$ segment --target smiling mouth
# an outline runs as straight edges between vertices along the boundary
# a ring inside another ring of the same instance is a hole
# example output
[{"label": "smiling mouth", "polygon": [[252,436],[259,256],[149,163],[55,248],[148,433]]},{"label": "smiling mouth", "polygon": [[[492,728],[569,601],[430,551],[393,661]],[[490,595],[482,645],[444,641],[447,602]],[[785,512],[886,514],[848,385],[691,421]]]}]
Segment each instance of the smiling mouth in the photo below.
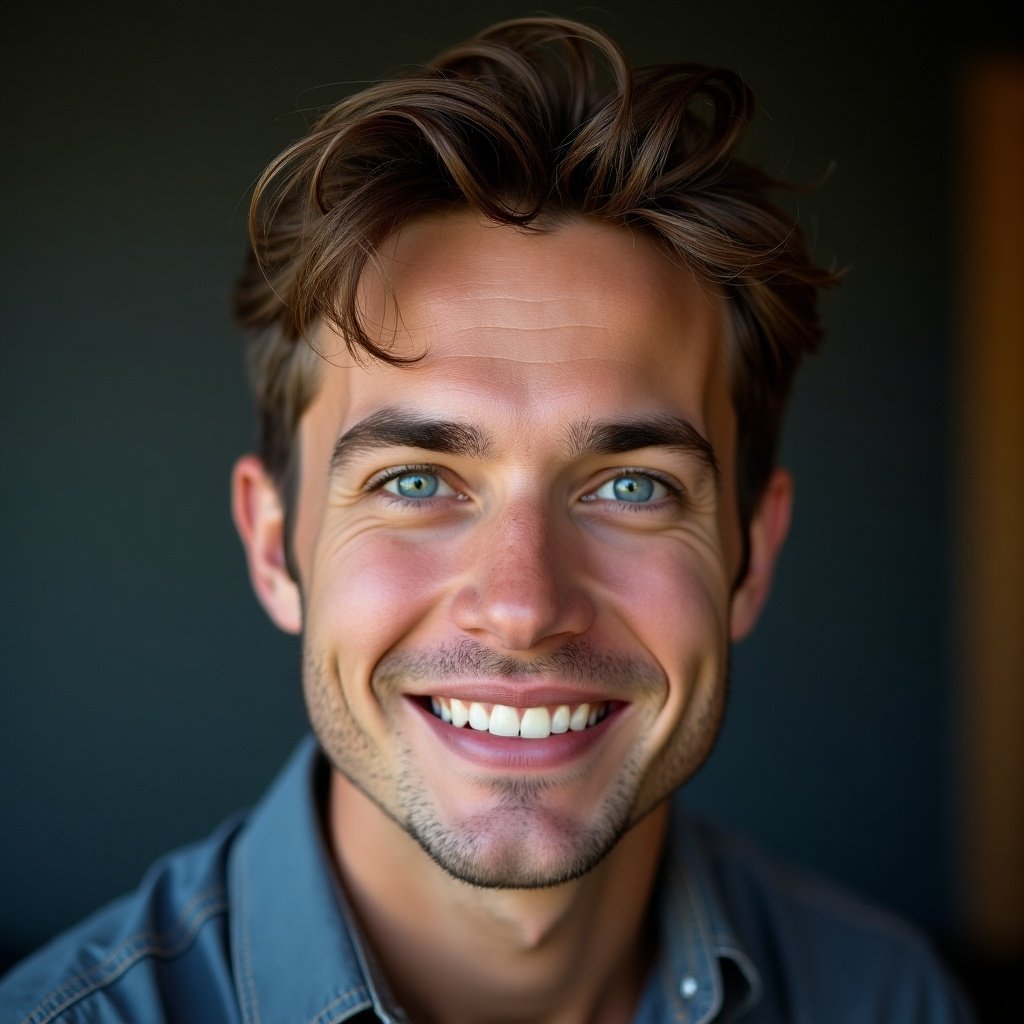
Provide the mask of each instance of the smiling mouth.
[{"label": "smiling mouth", "polygon": [[429,697],[429,707],[435,717],[457,728],[465,728],[502,737],[518,737],[526,739],[541,739],[569,732],[581,732],[596,725],[606,717],[610,710],[610,702],[567,704],[521,708],[463,700],[439,696]]}]

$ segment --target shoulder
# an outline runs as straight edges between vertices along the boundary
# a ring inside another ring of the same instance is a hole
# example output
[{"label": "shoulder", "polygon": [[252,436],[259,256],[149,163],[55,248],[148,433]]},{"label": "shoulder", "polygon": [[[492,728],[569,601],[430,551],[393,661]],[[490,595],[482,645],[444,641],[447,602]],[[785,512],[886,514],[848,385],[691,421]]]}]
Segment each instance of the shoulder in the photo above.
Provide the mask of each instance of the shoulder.
[{"label": "shoulder", "polygon": [[944,969],[928,939],[913,926],[830,883],[775,862],[746,841],[703,825],[695,828],[697,842],[723,916],[743,954],[751,958],[761,976],[764,1004],[776,1007],[783,1020],[808,1021],[941,1022],[966,1022],[972,1019],[959,988]]},{"label": "shoulder", "polygon": [[[73,1021],[105,1022],[177,1019],[231,1021],[224,994],[230,994],[227,930],[226,856],[241,821],[235,817],[204,841],[173,853],[156,862],[137,889],[43,947],[0,980],[0,1020],[5,1024],[69,1024]],[[203,1007],[201,1014],[182,1017],[168,1001],[186,997],[192,1007]]]}]

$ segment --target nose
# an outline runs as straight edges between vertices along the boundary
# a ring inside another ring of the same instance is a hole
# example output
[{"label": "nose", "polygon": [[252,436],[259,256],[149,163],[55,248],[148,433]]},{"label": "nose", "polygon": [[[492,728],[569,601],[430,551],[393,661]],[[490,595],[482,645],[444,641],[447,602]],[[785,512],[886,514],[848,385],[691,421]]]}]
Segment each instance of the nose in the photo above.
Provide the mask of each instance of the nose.
[{"label": "nose", "polygon": [[594,607],[583,583],[583,553],[577,538],[572,537],[570,528],[554,529],[550,515],[545,510],[521,505],[496,514],[491,521],[478,528],[471,553],[472,563],[454,599],[452,611],[454,623],[461,629],[506,652],[531,652],[557,638],[563,642],[587,631],[594,620]]}]

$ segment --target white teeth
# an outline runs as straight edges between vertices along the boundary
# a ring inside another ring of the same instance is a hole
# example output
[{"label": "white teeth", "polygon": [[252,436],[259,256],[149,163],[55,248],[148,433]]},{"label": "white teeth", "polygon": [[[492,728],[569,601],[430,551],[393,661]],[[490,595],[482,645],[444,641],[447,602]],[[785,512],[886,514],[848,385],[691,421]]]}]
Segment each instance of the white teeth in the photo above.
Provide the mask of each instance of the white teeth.
[{"label": "white teeth", "polygon": [[519,728],[519,735],[524,738],[537,739],[547,738],[551,733],[551,717],[546,707],[533,707],[525,710],[522,715],[522,719]]},{"label": "white teeth", "polygon": [[452,698],[450,702],[451,724],[457,727],[463,727],[469,722],[469,708],[464,702],[456,698]]},{"label": "white teeth", "polygon": [[469,706],[469,716],[468,721],[471,728],[478,731],[488,731],[490,723],[490,716],[482,704],[475,702],[471,702]]},{"label": "white teeth", "polygon": [[489,731],[492,735],[508,737],[514,737],[519,735],[520,729],[519,717],[514,708],[501,705],[494,705],[490,718]]},{"label": "white teeth", "polygon": [[572,731],[582,731],[587,727],[590,713],[590,704],[584,703],[575,709],[572,714],[570,719],[569,726]]},{"label": "white teeth", "polygon": [[488,705],[478,702],[467,702],[456,698],[430,697],[430,706],[435,716],[460,729],[468,724],[471,729],[502,737],[520,737],[528,739],[544,739],[554,734],[562,734],[570,731],[582,731],[597,724],[606,716],[609,707],[604,702],[596,704],[583,703],[573,708],[567,704],[557,705],[552,712],[545,705],[521,709],[500,704]]}]

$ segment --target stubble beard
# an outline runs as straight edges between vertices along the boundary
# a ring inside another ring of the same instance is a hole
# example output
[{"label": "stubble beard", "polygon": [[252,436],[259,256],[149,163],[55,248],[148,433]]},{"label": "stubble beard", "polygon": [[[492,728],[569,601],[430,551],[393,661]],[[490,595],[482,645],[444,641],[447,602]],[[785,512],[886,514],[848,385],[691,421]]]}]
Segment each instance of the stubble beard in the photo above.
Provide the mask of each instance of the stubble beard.
[{"label": "stubble beard", "polygon": [[[587,823],[550,808],[545,798],[551,789],[573,784],[572,774],[561,781],[517,775],[497,776],[487,782],[495,804],[452,825],[444,822],[402,735],[391,736],[400,749],[399,770],[392,776],[381,770],[376,746],[349,712],[340,684],[328,681],[323,661],[307,649],[304,654],[306,699],[314,730],[333,767],[419,845],[431,860],[453,878],[473,886],[492,889],[538,889],[565,884],[590,872],[612,851],[623,835],[698,769],[710,753],[720,727],[725,701],[726,678],[718,688],[719,697],[694,726],[691,742],[683,743],[676,755],[658,763],[647,788],[658,796],[640,804],[645,771],[636,750],[621,765],[613,788]],[[527,665],[494,654],[472,641],[442,651],[385,658],[374,674],[373,689],[379,694],[398,679],[426,675],[433,680],[454,677],[468,671],[490,675],[541,674],[556,666],[563,678],[585,670],[588,680],[616,678],[635,695],[637,685],[661,685],[661,673],[643,661],[595,655],[584,644],[570,645],[543,664]],[[383,795],[394,792],[394,807]]]},{"label": "stubble beard", "polygon": [[398,800],[406,815],[400,824],[439,868],[466,884],[484,888],[529,889],[557,886],[587,874],[605,858],[633,823],[633,808],[640,775],[635,755],[623,767],[612,792],[606,797],[598,813],[585,823],[563,812],[553,811],[548,804],[550,790],[573,784],[572,778],[561,782],[515,776],[496,777],[488,783],[494,803],[488,809],[461,819],[457,824],[446,824],[438,815],[420,776],[407,764],[398,781]]}]

